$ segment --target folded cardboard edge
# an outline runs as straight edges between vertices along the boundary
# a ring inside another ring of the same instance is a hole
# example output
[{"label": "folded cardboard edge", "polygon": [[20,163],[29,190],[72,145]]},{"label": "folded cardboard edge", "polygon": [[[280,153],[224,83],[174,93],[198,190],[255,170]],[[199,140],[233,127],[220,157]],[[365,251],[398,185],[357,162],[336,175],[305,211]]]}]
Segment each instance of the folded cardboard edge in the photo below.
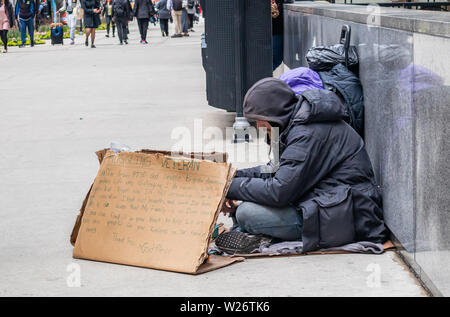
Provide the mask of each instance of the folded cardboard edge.
[{"label": "folded cardboard edge", "polygon": [[245,258],[243,257],[227,257],[214,255],[210,255],[208,258],[207,262],[199,266],[194,275],[197,275],[212,271],[232,264],[237,262],[241,262],[245,260]]},{"label": "folded cardboard edge", "polygon": [[227,180],[223,190],[222,197],[217,207],[214,215],[213,222],[210,224],[209,233],[205,242],[204,243],[205,246],[203,251],[199,259],[197,266],[197,271],[201,266],[205,259],[209,257],[208,252],[209,246],[212,240],[212,236],[214,231],[214,228],[217,222],[218,217],[226,198],[226,195],[236,172],[236,169],[232,168],[230,163],[228,166]]},{"label": "folded cardboard edge", "polygon": [[[316,255],[320,255],[343,254],[356,254],[353,252],[345,251],[341,251],[335,250],[337,251],[316,251],[304,253],[290,253],[286,254],[270,253],[262,253],[244,254],[232,255],[231,257],[255,258],[264,257],[282,257],[295,256]],[[391,240],[387,240],[383,245],[384,251],[386,251],[394,249],[395,247]]]},{"label": "folded cardboard edge", "polygon": [[[205,263],[203,263],[195,272],[178,271],[156,268],[151,268],[162,271],[174,272],[192,275],[197,275],[205,273],[225,267],[235,263],[241,262],[246,259],[242,257],[226,257],[214,255],[211,255]],[[103,259],[87,259],[82,257],[78,257],[74,256],[74,258],[88,261],[92,261],[112,264],[117,265],[132,266],[148,269],[150,268],[142,265],[129,264],[107,261]]]},{"label": "folded cardboard edge", "polygon": [[93,183],[85,197],[81,207],[80,210],[79,214],[78,214],[73,228],[71,234],[70,238],[70,242],[74,247],[76,241],[81,224],[82,219],[87,203],[89,196],[93,186]]},{"label": "folded cardboard edge", "polygon": [[[162,150],[141,149],[132,153],[158,154],[161,154],[165,156],[178,157],[183,157],[187,158],[204,160],[221,163],[226,163],[228,158],[228,153],[216,152],[205,153],[201,152],[174,152]],[[108,151],[111,149],[106,148],[95,152],[100,164]]]}]

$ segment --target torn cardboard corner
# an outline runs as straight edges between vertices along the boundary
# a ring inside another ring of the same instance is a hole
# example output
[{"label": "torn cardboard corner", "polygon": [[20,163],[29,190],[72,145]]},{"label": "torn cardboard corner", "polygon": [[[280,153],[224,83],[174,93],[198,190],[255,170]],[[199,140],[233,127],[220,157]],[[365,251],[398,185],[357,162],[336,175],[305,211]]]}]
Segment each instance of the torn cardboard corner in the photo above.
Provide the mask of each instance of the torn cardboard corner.
[{"label": "torn cardboard corner", "polygon": [[84,201],[71,235],[71,242],[74,246],[73,257],[78,258],[144,267],[193,274],[204,273],[244,259],[208,256],[207,251],[217,218],[234,174],[230,164],[217,162],[226,162],[226,154],[218,153],[207,154],[193,153],[171,156],[169,152],[146,150],[135,152],[123,152],[116,154],[111,151],[103,150],[96,153],[101,164],[95,180]]}]

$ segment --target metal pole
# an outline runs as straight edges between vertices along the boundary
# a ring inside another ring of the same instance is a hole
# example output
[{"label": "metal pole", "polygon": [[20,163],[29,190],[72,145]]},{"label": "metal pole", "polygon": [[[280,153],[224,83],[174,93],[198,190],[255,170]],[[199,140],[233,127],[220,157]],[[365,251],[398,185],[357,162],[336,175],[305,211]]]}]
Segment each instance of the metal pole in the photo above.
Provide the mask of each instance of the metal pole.
[{"label": "metal pole", "polygon": [[249,141],[248,129],[250,125],[246,118],[243,115],[243,92],[245,88],[245,32],[246,0],[233,0],[234,22],[234,31],[235,65],[235,74],[236,78],[235,85],[235,99],[236,117],[233,125],[234,133],[233,142],[237,143]]}]

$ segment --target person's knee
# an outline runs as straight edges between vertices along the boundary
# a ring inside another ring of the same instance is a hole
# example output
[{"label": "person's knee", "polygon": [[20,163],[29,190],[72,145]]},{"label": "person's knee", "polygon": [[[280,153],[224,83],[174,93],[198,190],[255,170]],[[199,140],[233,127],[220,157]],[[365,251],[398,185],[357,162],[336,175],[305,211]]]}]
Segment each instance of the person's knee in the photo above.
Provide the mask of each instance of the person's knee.
[{"label": "person's knee", "polygon": [[261,207],[260,205],[250,202],[243,202],[238,207],[235,215],[237,223],[240,227],[246,231],[251,233],[254,231],[255,223],[260,222],[260,216],[258,211]]},{"label": "person's knee", "polygon": [[246,227],[249,222],[251,218],[252,203],[248,202],[243,202],[237,207],[235,215],[238,225],[242,227],[242,228]]}]

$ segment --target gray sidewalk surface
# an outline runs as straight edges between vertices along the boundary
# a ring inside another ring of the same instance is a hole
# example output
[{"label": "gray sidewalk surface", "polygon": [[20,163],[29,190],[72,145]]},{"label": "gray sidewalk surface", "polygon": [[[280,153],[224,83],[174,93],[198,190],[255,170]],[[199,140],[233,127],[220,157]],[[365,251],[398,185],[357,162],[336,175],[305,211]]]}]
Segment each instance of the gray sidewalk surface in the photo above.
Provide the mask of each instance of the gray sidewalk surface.
[{"label": "gray sidewalk surface", "polygon": [[[98,164],[94,151],[108,146],[111,141],[119,141],[135,148],[169,149],[177,140],[171,139],[173,128],[184,126],[192,130],[194,119],[202,119],[203,127],[216,126],[222,129],[233,124],[234,115],[207,106],[205,93],[205,75],[201,66],[200,43],[202,25],[197,25],[190,37],[177,39],[162,38],[158,27],[150,26],[148,46],[140,45],[137,27],[134,21],[130,26],[130,45],[119,46],[117,38],[104,38],[104,31],[97,34],[97,49],[85,48],[83,36],[77,36],[76,45],[52,46],[48,45],[22,48],[13,47],[7,55],[0,55],[0,106],[1,112],[0,139],[1,148],[0,189],[2,204],[0,211],[0,296],[26,295],[37,296],[94,296],[98,295],[145,296],[425,296],[424,291],[394,252],[387,252],[382,255],[345,254],[252,259],[215,271],[197,276],[119,265],[72,259],[72,247],[69,242],[69,236],[81,203],[97,172]],[[81,286],[72,283],[73,271],[79,268]]]}]

